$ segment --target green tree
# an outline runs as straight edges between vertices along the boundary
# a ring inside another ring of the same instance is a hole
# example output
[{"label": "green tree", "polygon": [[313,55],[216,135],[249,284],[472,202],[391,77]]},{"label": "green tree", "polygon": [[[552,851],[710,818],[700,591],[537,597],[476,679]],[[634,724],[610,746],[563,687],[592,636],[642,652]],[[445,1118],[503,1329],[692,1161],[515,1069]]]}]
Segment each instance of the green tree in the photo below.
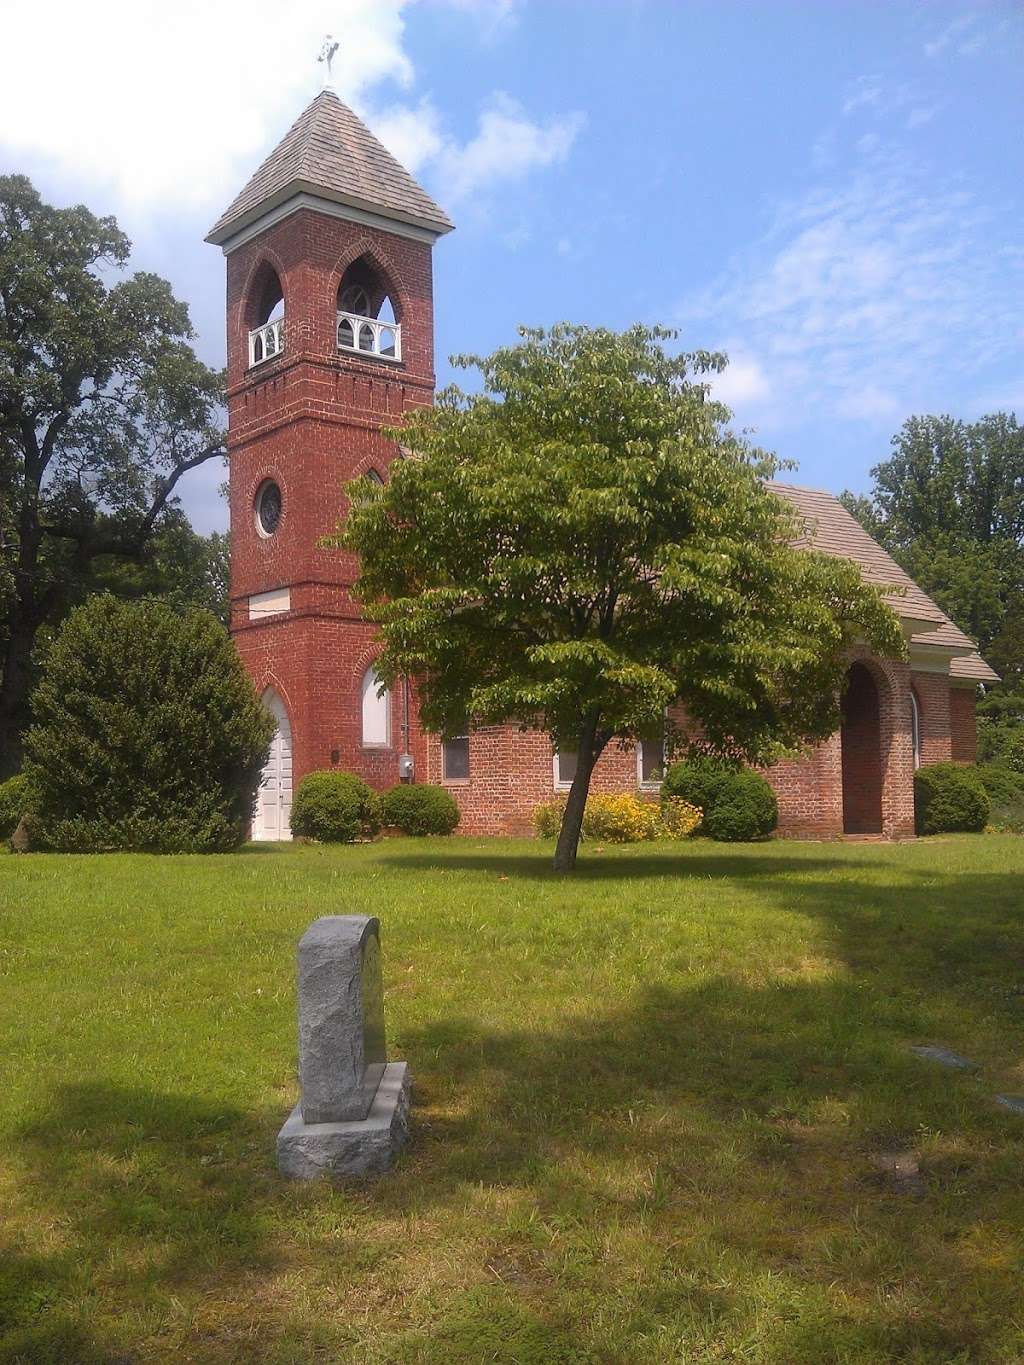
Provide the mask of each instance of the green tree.
[{"label": "green tree", "polygon": [[521,345],[455,361],[482,371],[483,393],[444,392],[435,408],[413,412],[397,436],[410,451],[381,489],[362,479],[350,487],[350,514],[336,541],[362,556],[357,592],[384,636],[378,671],[391,684],[404,672],[420,680],[423,721],[437,732],[457,735],[466,724],[516,723],[546,732],[557,747],[577,751],[577,766],[556,848],[556,869],[573,867],[593,766],[608,743],[649,735],[670,703],[682,699],[713,751],[763,763],[784,746],[822,738],[836,729],[844,650],[857,631],[884,654],[901,655],[904,645],[896,617],[849,562],[793,549],[794,517],[763,483],[775,462],[749,448],[727,429],[728,410],[709,400],[704,377],[722,368],[724,358],[705,352],[669,357],[660,344],[674,334],[637,327],[622,334],[563,325],[548,332],[523,330]]},{"label": "green tree", "polygon": [[34,724],[26,735],[26,775],[34,796],[36,836],[44,846],[67,850],[214,851],[233,848],[243,839],[275,725],[262,706],[225,628],[205,610],[177,611],[165,601],[126,602],[99,593],[69,614],[48,650],[33,701]]},{"label": "green tree", "polygon": [[0,176],[0,608],[0,773],[14,765],[30,681],[34,645],[41,629],[60,620],[97,558],[139,559],[172,510],[174,489],[185,472],[224,452],[221,419],[222,377],[195,357],[187,308],[160,277],[146,273],[113,278],[128,260],[131,245],[112,217],[98,218],[82,206],[60,209],[45,204],[25,176]]},{"label": "green tree", "polygon": [[984,653],[1009,630],[1000,647],[1001,667],[1017,673],[1024,667],[1019,623],[1024,595],[1024,431],[1012,414],[995,413],[970,424],[946,415],[911,417],[892,439],[892,456],[871,469],[874,486],[870,495],[842,494],[846,507],[961,627],[976,639]]}]

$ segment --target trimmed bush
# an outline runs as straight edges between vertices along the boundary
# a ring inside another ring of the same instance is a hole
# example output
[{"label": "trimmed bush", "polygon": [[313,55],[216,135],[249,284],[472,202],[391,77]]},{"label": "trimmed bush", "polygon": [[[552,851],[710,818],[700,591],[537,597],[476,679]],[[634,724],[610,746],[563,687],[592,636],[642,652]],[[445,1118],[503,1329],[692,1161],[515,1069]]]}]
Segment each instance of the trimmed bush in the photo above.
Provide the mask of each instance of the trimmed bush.
[{"label": "trimmed bush", "polygon": [[977,832],[984,829],[991,815],[991,802],[977,767],[947,762],[920,767],[916,772],[914,783],[916,824],[918,834],[932,834],[948,832]]},{"label": "trimmed bush", "polygon": [[26,736],[26,773],[37,799],[32,838],[38,846],[67,851],[141,850],[155,852],[214,852],[234,848],[243,841],[273,733],[273,722],[263,708],[226,630],[211,614],[197,609],[181,613],[159,600],[124,601],[98,594],[68,616],[49,649],[33,700],[35,723]]},{"label": "trimmed bush", "polygon": [[697,756],[669,766],[662,787],[662,802],[681,799],[704,812],[699,831],[718,841],[735,842],[762,839],[770,835],[778,824],[778,808],[776,796],[768,781],[760,774],[727,761],[709,756]]},{"label": "trimmed bush", "polygon": [[9,839],[17,827],[22,817],[28,813],[31,803],[31,788],[27,775],[19,774],[0,784],[0,840]]},{"label": "trimmed bush", "polygon": [[382,824],[397,828],[404,834],[416,836],[451,834],[459,823],[460,812],[456,802],[448,791],[441,787],[427,784],[398,784],[380,797],[380,815]]},{"label": "trimmed bush", "polygon": [[333,770],[323,770],[308,774],[300,783],[294,797],[291,812],[291,827],[293,834],[325,843],[349,843],[372,837],[380,828],[379,801],[368,785],[356,774]]}]

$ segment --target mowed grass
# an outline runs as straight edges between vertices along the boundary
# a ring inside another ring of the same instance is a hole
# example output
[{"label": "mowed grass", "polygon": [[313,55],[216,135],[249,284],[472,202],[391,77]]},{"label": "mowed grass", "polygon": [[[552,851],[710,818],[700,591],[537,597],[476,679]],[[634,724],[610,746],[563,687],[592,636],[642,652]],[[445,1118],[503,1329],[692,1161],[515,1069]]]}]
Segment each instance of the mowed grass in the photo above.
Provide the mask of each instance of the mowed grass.
[{"label": "mowed grass", "polygon": [[[995,1107],[993,1093],[1024,1094],[1024,840],[978,835],[898,846],[777,843],[733,849],[704,842],[625,850],[587,848],[571,880],[548,872],[549,847],[521,841],[390,841],[352,849],[268,846],[218,858],[0,856],[0,1361],[423,1362],[1009,1362],[1024,1359],[1024,1119]],[[414,1139],[392,1176],[375,1185],[343,1189],[282,1182],[274,1170],[274,1136],[297,1095],[294,945],[315,916],[368,912],[382,920],[390,1055],[409,1060],[415,1081]],[[910,1054],[913,1043],[942,1043],[978,1061],[978,1074],[953,1073]],[[882,1169],[893,1152],[918,1165],[919,1178],[900,1182]]]}]

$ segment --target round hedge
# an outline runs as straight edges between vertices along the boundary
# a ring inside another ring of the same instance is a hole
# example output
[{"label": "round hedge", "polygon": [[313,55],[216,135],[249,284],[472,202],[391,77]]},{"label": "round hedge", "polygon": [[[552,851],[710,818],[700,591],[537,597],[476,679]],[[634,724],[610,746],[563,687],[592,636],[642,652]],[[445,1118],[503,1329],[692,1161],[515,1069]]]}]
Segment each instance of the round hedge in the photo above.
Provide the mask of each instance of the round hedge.
[{"label": "round hedge", "polygon": [[380,812],[382,824],[399,829],[402,833],[415,836],[451,834],[459,823],[460,812],[456,802],[448,791],[441,787],[425,784],[400,784],[385,792],[380,799]]},{"label": "round hedge", "polygon": [[917,768],[914,781],[916,827],[919,834],[933,834],[951,832],[978,832],[984,829],[991,815],[991,801],[976,767],[950,762],[945,762]]},{"label": "round hedge", "polygon": [[0,784],[0,840],[9,839],[14,832],[24,815],[28,813],[31,802],[31,785],[26,775],[19,774]]},{"label": "round hedge", "polygon": [[326,843],[350,843],[373,836],[380,828],[379,801],[368,785],[357,774],[333,770],[322,770],[308,774],[300,783],[293,799],[290,822],[292,834]]},{"label": "round hedge", "polygon": [[698,756],[669,766],[662,785],[662,800],[680,798],[702,809],[703,818],[699,831],[718,841],[731,842],[748,841],[768,837],[778,824],[778,808],[775,793],[765,778],[753,770],[741,768],[728,761],[707,756]]},{"label": "round hedge", "polygon": [[25,773],[34,789],[33,844],[64,851],[216,852],[236,847],[243,841],[274,730],[225,628],[208,611],[179,611],[159,600],[126,601],[98,594],[68,616],[51,644],[33,700],[34,724],[27,734]]}]

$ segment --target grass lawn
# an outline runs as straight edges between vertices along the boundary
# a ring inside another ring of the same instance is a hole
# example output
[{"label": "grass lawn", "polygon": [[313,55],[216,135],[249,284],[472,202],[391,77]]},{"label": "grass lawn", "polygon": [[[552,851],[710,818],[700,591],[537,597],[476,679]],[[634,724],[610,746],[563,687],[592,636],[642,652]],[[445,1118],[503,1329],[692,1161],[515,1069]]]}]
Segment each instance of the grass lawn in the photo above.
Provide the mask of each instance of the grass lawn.
[{"label": "grass lawn", "polygon": [[[353,849],[263,847],[220,858],[0,856],[0,1361],[421,1362],[1012,1362],[1024,1360],[1024,1120],[993,1105],[992,1093],[1024,1094],[1024,840],[978,835],[898,846],[777,843],[736,849],[705,843],[585,854],[573,879],[551,876],[548,847],[521,841],[390,841]],[[274,1137],[297,1095],[293,949],[313,917],[363,911],[381,917],[391,1055],[409,1060],[415,1082],[414,1141],[390,1179],[362,1189],[283,1183],[274,1172]],[[979,1074],[955,1073],[911,1055],[912,1043],[941,1043],[978,1061]],[[905,1180],[885,1169],[897,1152],[910,1172]]]}]

